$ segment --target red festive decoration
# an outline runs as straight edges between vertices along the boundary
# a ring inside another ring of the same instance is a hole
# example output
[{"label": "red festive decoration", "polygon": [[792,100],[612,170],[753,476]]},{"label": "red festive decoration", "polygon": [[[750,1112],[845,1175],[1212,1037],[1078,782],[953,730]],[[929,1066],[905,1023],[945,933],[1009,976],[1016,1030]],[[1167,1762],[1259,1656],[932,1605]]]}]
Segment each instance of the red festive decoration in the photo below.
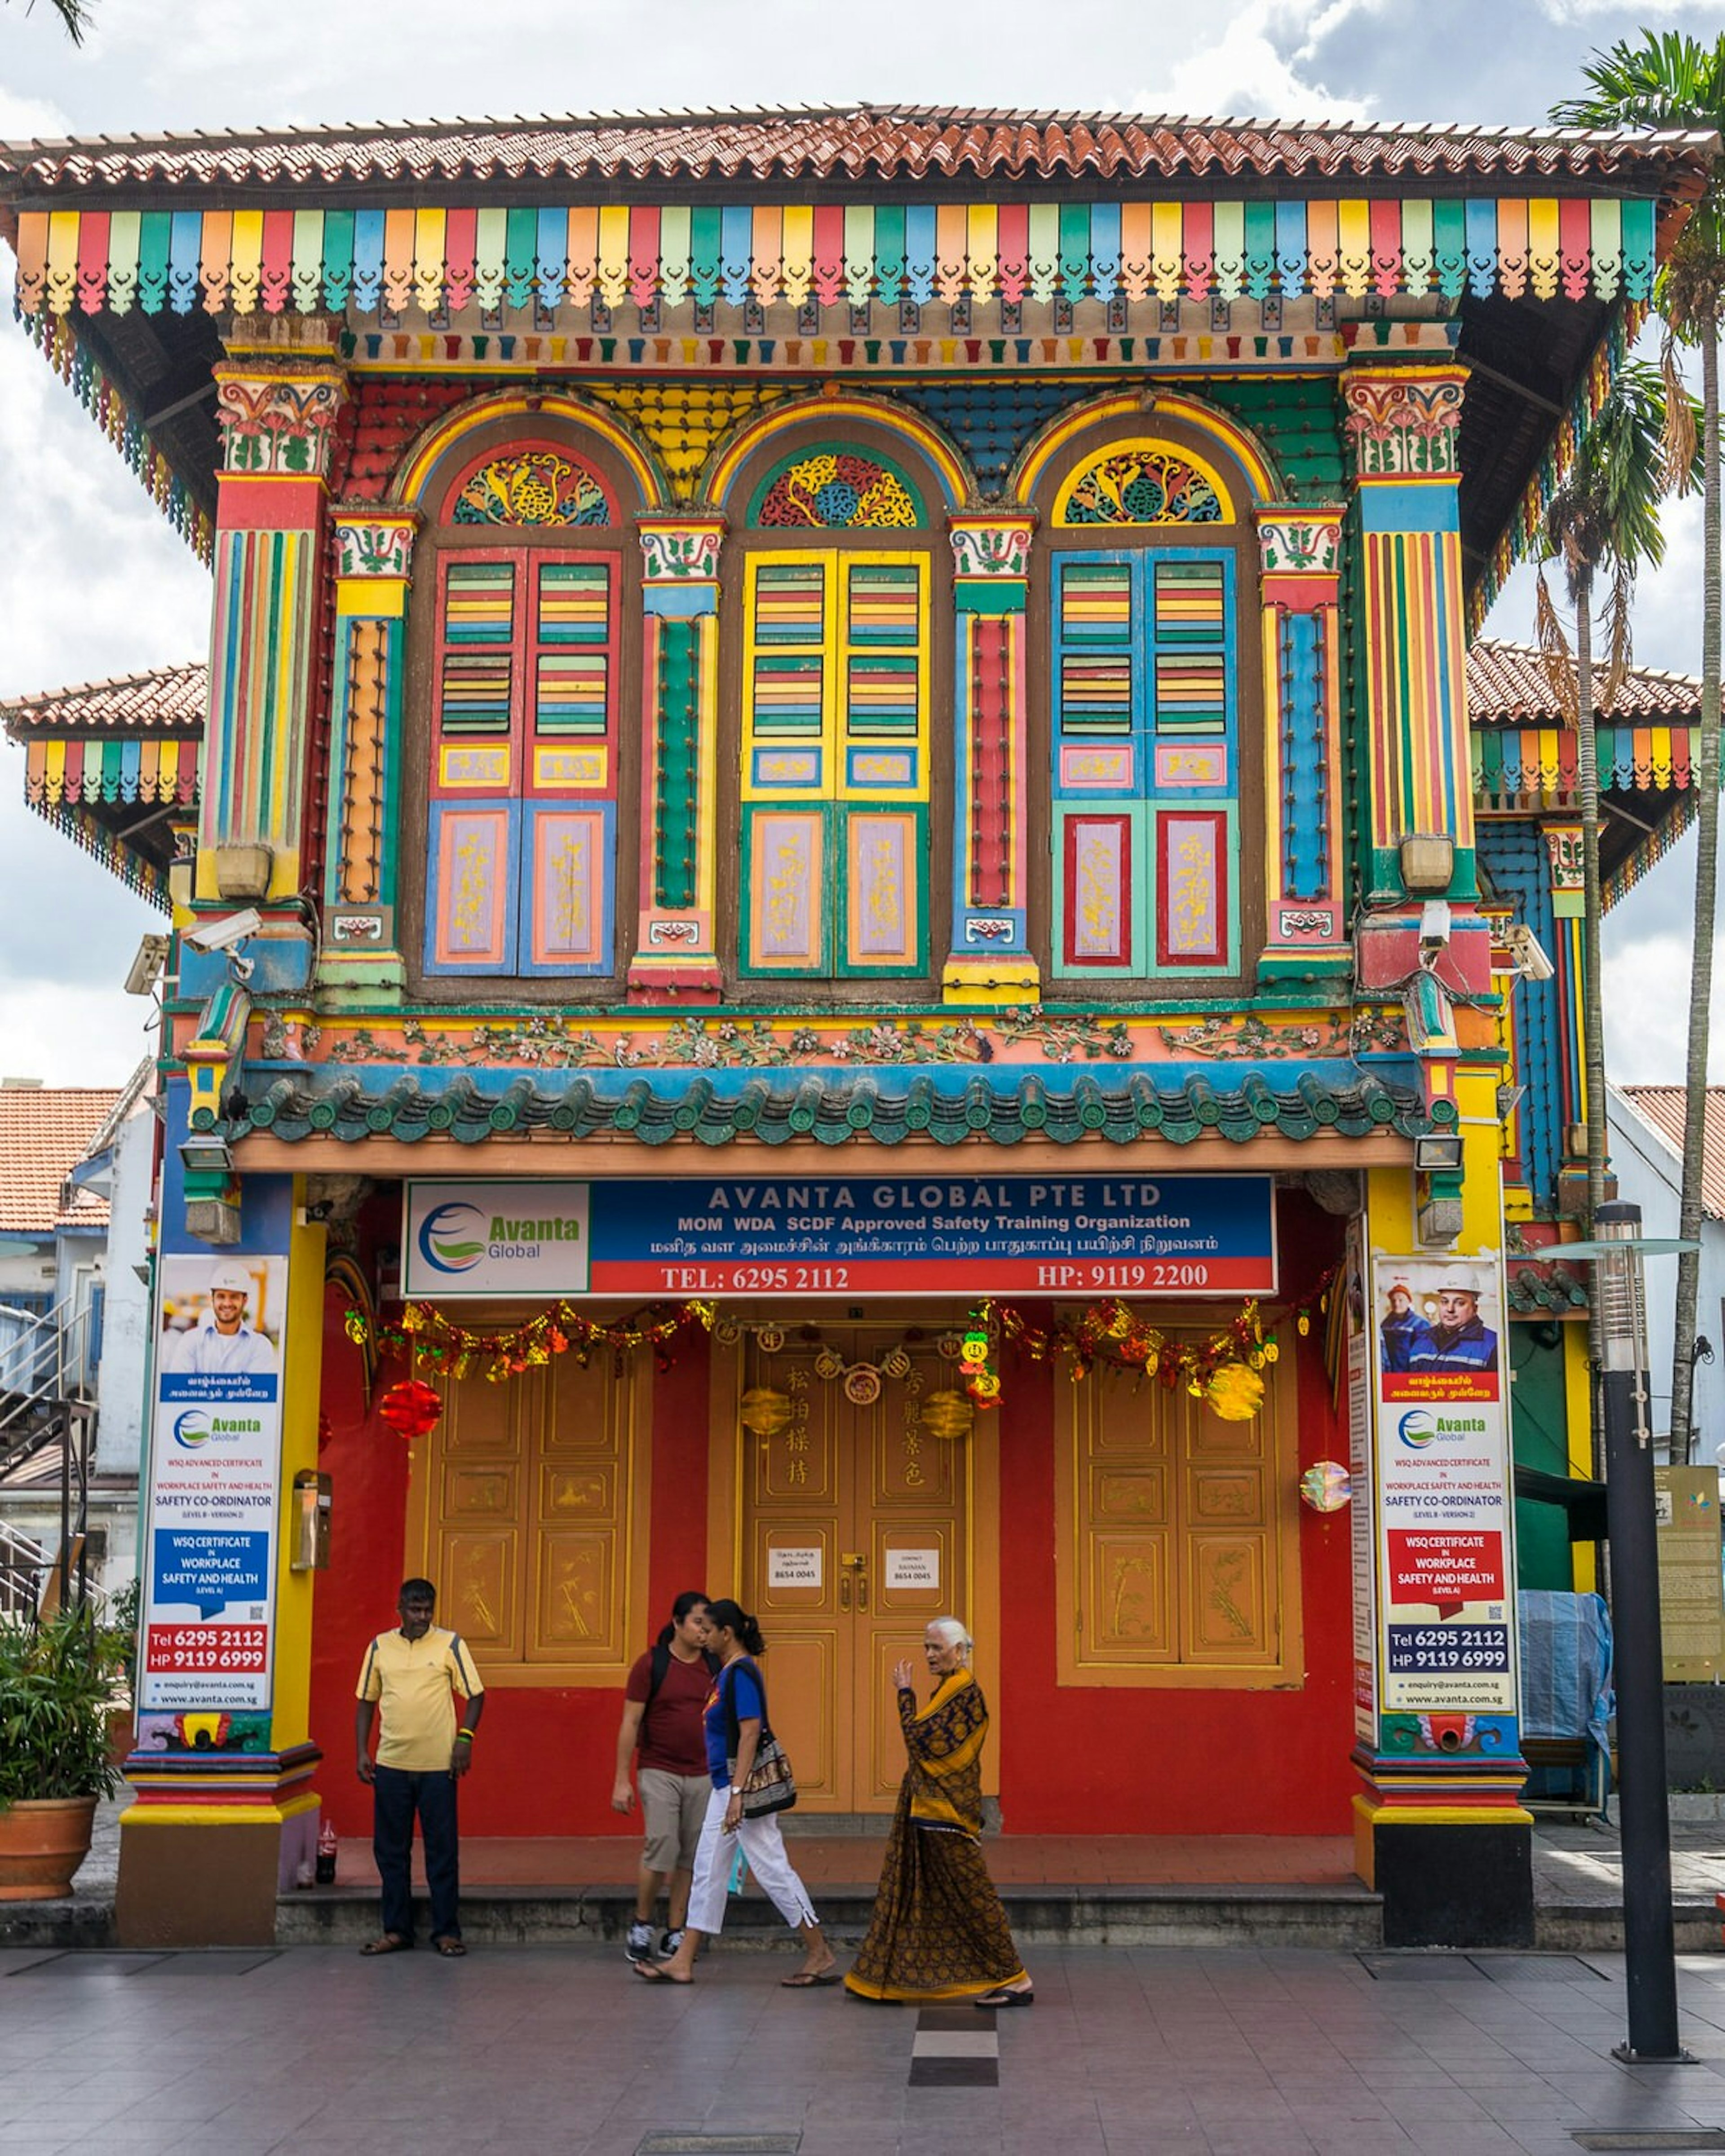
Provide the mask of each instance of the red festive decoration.
[{"label": "red festive decoration", "polygon": [[443,1413],[443,1401],[435,1389],[416,1379],[409,1379],[389,1387],[382,1397],[379,1411],[383,1419],[405,1440],[411,1441],[433,1429]]}]

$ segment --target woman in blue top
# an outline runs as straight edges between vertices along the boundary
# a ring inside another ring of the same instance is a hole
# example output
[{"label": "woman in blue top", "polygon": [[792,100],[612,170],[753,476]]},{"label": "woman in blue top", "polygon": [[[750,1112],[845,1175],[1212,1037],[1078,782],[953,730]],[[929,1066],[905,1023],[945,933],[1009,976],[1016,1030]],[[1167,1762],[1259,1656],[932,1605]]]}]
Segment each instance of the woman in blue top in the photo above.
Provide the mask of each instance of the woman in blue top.
[{"label": "woman in blue top", "polygon": [[[709,1645],[722,1664],[705,1709],[704,1726],[713,1787],[696,1853],[685,1928],[676,1953],[663,1963],[636,1963],[636,1974],[650,1982],[688,1984],[701,1938],[721,1932],[726,1907],[731,1837],[735,1836],[755,1877],[789,1926],[801,1935],[805,1953],[800,1968],[783,1981],[785,1989],[825,1988],[839,1981],[835,1958],[825,1939],[803,1882],[788,1859],[777,1815],[745,1818],[740,1793],[752,1768],[765,1719],[764,1689],[754,1660],[766,1645],[755,1619],[728,1599],[708,1604]],[[735,1757],[730,1753],[731,1728],[737,1730]]]}]

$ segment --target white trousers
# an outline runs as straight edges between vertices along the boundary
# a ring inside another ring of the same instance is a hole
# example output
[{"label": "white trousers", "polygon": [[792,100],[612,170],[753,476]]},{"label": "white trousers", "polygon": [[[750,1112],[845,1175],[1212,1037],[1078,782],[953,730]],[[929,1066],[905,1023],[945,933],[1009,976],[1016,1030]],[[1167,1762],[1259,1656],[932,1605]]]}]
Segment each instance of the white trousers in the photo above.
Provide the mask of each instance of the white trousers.
[{"label": "white trousers", "polygon": [[695,1860],[687,1919],[688,1927],[708,1937],[721,1933],[726,1907],[728,1876],[735,1846],[740,1843],[751,1871],[789,1927],[794,1928],[819,1922],[803,1882],[788,1860],[777,1815],[742,1820],[734,1837],[723,1833],[723,1820],[732,1793],[729,1789],[712,1790]]}]

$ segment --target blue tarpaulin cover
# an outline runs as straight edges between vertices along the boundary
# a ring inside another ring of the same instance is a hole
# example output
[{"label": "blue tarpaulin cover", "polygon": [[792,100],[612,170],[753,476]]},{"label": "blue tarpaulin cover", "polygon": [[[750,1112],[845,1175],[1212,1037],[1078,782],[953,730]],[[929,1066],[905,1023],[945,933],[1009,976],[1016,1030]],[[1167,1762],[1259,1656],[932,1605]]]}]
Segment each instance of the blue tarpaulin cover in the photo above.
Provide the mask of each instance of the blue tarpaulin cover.
[{"label": "blue tarpaulin cover", "polygon": [[1589,1738],[1603,1751],[1608,1748],[1608,1723],[1615,1709],[1612,1682],[1613,1645],[1609,1614],[1599,1594],[1524,1589],[1518,1597],[1521,1654],[1523,1734],[1531,1738]]}]

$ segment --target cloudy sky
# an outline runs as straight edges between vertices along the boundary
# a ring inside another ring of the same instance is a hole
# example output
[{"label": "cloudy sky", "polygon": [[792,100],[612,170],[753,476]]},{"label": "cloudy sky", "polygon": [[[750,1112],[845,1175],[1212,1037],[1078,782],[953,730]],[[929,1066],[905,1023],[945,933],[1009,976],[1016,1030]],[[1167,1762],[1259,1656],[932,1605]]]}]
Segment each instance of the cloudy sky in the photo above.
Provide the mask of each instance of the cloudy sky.
[{"label": "cloudy sky", "polygon": [[[1602,0],[875,0],[852,9],[813,0],[298,0],[290,14],[257,0],[90,0],[95,25],[82,50],[67,42],[44,0],[0,0],[0,138],[293,125],[410,117],[883,101],[1329,119],[1531,124],[1575,86],[1584,54],[1648,23],[1715,36],[1717,7],[1602,4]],[[201,656],[208,615],[206,576],[18,332],[8,311],[0,320],[0,485],[13,514],[0,589],[0,696]],[[147,1007],[119,990],[138,938],[156,917],[21,806],[22,753],[0,747],[0,1072],[62,1081],[117,1082],[142,1052]],[[1613,1071],[1623,1081],[1681,1078],[1693,845],[1676,850],[1613,917],[1605,982]],[[1637,658],[1689,673],[1698,669],[1699,530],[1694,507],[1672,512],[1668,567],[1643,592]],[[1529,584],[1519,577],[1487,625],[1491,634],[1525,637],[1532,617]],[[1725,1077],[1725,1024],[1720,1025],[1715,1077]]]}]

